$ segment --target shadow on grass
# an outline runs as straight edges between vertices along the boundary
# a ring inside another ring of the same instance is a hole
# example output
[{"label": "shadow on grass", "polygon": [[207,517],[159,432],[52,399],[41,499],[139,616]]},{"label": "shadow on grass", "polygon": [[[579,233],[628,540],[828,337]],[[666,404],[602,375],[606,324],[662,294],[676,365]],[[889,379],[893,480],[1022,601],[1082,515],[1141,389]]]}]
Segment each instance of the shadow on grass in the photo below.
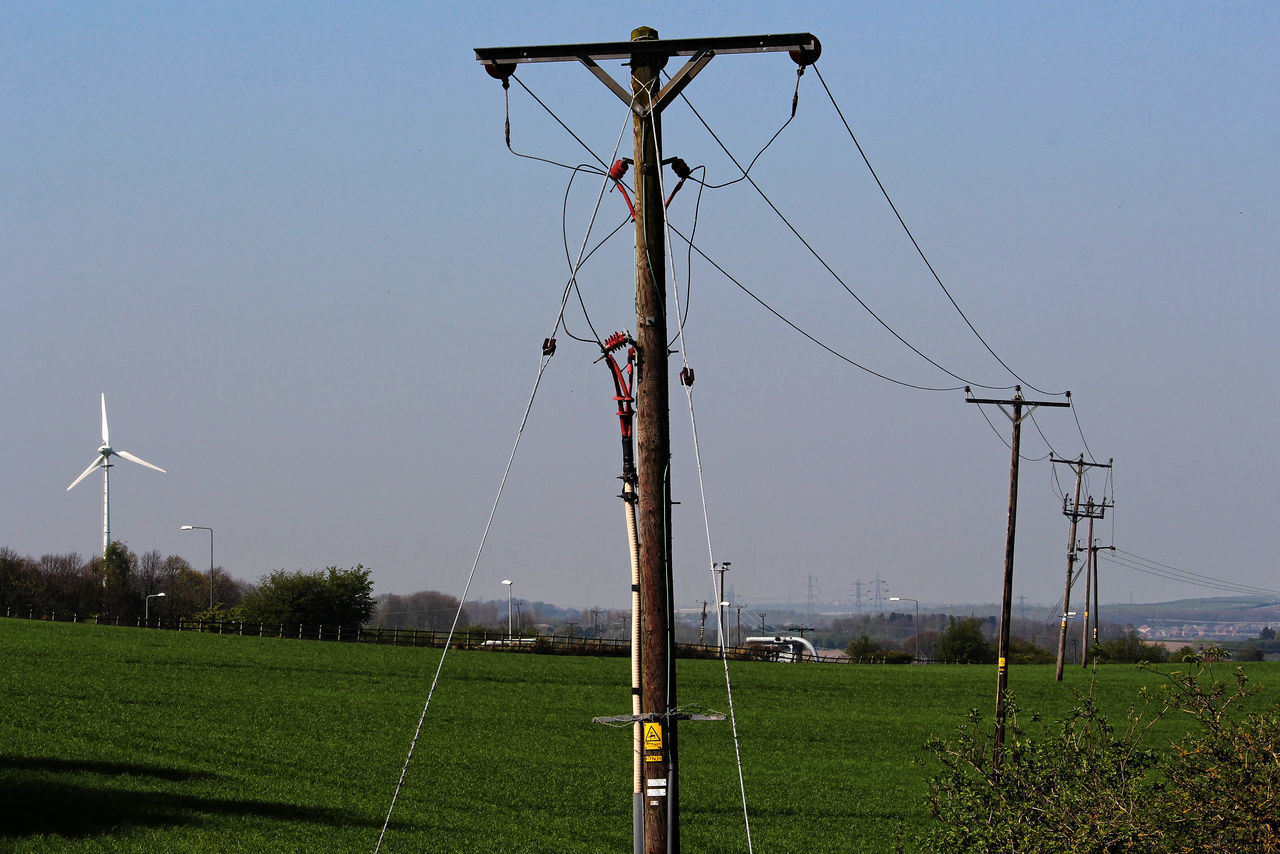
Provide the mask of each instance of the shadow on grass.
[{"label": "shadow on grass", "polygon": [[[48,834],[70,837],[88,837],[138,826],[158,827],[216,824],[221,816],[250,817],[342,827],[380,827],[382,823],[343,810],[313,807],[256,799],[231,799],[175,793],[169,784],[218,778],[216,774],[137,763],[66,760],[53,758],[0,756],[0,840]],[[149,786],[149,781],[166,781]]]}]

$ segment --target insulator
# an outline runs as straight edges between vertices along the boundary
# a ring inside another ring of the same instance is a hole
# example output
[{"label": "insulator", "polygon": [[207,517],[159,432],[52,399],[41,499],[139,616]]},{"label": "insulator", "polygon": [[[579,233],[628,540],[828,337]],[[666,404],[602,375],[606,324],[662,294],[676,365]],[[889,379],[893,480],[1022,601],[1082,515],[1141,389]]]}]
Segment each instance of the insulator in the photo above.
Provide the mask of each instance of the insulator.
[{"label": "insulator", "polygon": [[613,164],[608,173],[610,178],[615,181],[619,181],[626,173],[628,166],[625,160],[619,159]]},{"label": "insulator", "polygon": [[677,157],[672,159],[671,164],[674,173],[681,179],[687,179],[691,174],[691,170],[687,163],[680,158]]},{"label": "insulator", "polygon": [[694,371],[692,368],[685,366],[680,373],[680,381],[682,385],[690,387],[694,384]]},{"label": "insulator", "polygon": [[550,356],[554,355],[556,348],[556,340],[553,336],[552,338],[545,338],[543,345],[542,352],[544,356]]},{"label": "insulator", "polygon": [[516,67],[515,64],[505,63],[484,63],[484,70],[492,77],[506,82],[510,76],[514,73]]},{"label": "insulator", "polygon": [[802,67],[810,65],[817,61],[821,53],[821,44],[817,38],[813,36],[813,46],[789,51],[789,54],[793,61]]}]

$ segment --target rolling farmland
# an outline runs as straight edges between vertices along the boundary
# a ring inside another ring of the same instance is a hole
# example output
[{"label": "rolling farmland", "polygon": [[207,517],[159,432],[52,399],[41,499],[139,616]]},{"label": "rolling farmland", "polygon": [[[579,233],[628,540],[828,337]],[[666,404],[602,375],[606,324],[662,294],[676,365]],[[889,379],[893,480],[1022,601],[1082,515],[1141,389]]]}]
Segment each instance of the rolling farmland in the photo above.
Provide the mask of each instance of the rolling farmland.
[{"label": "rolling farmland", "polygon": [[[0,621],[0,850],[23,852],[85,851],[373,851],[438,659],[440,650],[192,634],[8,619]],[[630,731],[592,724],[590,718],[629,710],[626,660],[457,650],[450,653],[382,850],[441,852],[514,851],[597,852],[631,850]],[[994,667],[800,665],[743,662],[730,665],[755,851],[855,852],[916,851],[930,820],[923,799],[934,763],[921,746],[930,735],[951,735],[973,706],[990,715]],[[681,726],[682,839],[691,853],[747,850],[730,724],[690,721]],[[1071,707],[1071,690],[1088,691],[1089,673],[1070,667],[1065,687],[1053,684],[1053,667],[1014,667],[1009,684],[1021,704],[1051,718]],[[681,705],[729,710],[719,662],[679,662]],[[1101,668],[1094,690],[1103,706],[1118,715],[1152,677],[1125,665]],[[1273,702],[1277,665],[1250,665],[1254,683],[1268,686],[1258,703]],[[1157,741],[1173,738],[1182,722],[1170,719],[1151,733]]]}]

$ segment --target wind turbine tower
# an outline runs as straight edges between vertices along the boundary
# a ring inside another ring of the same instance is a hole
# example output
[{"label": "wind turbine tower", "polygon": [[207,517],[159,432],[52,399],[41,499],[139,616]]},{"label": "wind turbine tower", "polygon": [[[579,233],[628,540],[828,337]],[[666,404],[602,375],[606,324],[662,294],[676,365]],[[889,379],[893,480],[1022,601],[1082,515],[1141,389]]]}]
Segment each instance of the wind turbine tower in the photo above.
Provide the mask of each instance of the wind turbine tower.
[{"label": "wind turbine tower", "polygon": [[112,449],[110,443],[105,401],[105,392],[101,398],[101,429],[102,445],[98,448],[97,455],[92,463],[66,488],[68,492],[97,468],[101,468],[103,472],[103,555],[105,559],[110,541],[109,485],[109,470],[112,466],[110,459],[113,455],[164,473],[165,470],[126,451]]}]

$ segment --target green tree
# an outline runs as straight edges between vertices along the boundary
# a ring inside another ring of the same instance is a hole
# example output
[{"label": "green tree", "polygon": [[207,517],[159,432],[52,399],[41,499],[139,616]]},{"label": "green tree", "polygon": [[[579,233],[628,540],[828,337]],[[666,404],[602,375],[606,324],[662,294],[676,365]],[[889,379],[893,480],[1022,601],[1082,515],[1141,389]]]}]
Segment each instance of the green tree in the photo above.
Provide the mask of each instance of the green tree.
[{"label": "green tree", "polygon": [[976,617],[965,618],[958,621],[952,617],[947,628],[941,633],[935,649],[935,658],[945,662],[962,663],[991,663],[995,662],[996,652],[983,633],[983,621]]},{"label": "green tree", "polygon": [[1131,625],[1121,637],[1099,643],[1094,647],[1098,660],[1105,663],[1137,663],[1141,662],[1162,663],[1169,660],[1169,651],[1159,644],[1147,644]]},{"label": "green tree", "polygon": [[868,634],[864,634],[851,640],[846,648],[846,653],[851,661],[865,660],[883,651],[881,644],[874,640]]},{"label": "green tree", "polygon": [[103,581],[103,606],[106,613],[122,619],[129,619],[140,615],[143,608],[137,586],[138,557],[122,542],[112,539],[101,561],[101,569]]},{"label": "green tree", "polygon": [[1242,662],[1259,662],[1264,660],[1264,656],[1263,651],[1256,641],[1250,640],[1242,644],[1233,651],[1231,657],[1233,661]]},{"label": "green tree", "polygon": [[245,621],[272,624],[300,624],[314,626],[361,626],[369,621],[376,607],[369,570],[358,565],[349,569],[329,567],[322,571],[307,572],[278,570],[263,576],[256,589],[245,595],[242,605]]},{"label": "green tree", "polygon": [[21,556],[8,547],[0,547],[0,616],[10,611],[25,613],[29,610],[45,610],[44,601],[45,586],[35,563],[28,557]]},{"label": "green tree", "polygon": [[1009,663],[1014,664],[1047,664],[1056,662],[1055,654],[1033,642],[1018,638],[1010,638]]}]

